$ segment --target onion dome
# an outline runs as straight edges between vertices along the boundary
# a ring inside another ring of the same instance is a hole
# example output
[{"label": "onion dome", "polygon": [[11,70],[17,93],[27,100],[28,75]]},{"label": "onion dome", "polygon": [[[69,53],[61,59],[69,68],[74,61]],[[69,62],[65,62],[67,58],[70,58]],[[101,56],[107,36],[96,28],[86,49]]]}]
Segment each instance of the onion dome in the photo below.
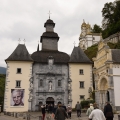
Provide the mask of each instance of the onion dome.
[{"label": "onion dome", "polygon": [[53,21],[54,20],[48,19],[44,25],[45,28],[48,24],[54,25],[53,26],[54,28],[55,24]]}]

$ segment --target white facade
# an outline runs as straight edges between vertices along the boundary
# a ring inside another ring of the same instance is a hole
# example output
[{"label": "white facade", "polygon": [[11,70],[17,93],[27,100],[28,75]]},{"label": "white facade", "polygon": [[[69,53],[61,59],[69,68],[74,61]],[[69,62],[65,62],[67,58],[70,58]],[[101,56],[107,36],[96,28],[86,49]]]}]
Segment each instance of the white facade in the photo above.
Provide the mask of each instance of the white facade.
[{"label": "white facade", "polygon": [[115,101],[115,106],[120,106],[120,94],[119,96],[120,90],[120,65],[116,65],[118,64],[114,65],[113,72],[114,88],[114,95],[115,99],[114,97]]},{"label": "white facade", "polygon": [[[7,61],[7,65],[6,80],[5,88],[4,105],[4,111],[11,112],[24,112],[28,111],[29,105],[29,101],[28,103],[29,97],[29,88],[30,84],[29,84],[30,82],[29,81],[31,77],[32,73],[32,62],[18,61],[13,61],[15,62],[9,61]],[[22,103],[24,104],[17,106],[15,106],[15,102],[13,101],[18,101],[18,97],[20,96],[16,96],[16,98],[14,98],[15,99],[17,100],[13,100],[13,98],[13,94],[11,93],[15,90],[19,90],[23,92]],[[17,69],[19,68],[21,69],[21,73],[17,73]],[[20,88],[19,85],[17,87],[17,81],[20,81]]]},{"label": "white facade", "polygon": [[100,33],[91,33],[91,27],[89,23],[87,24],[83,21],[82,25],[81,26],[81,33],[79,39],[79,45],[81,48],[81,49],[85,50],[89,47],[99,42],[100,40],[100,35],[101,37]]}]

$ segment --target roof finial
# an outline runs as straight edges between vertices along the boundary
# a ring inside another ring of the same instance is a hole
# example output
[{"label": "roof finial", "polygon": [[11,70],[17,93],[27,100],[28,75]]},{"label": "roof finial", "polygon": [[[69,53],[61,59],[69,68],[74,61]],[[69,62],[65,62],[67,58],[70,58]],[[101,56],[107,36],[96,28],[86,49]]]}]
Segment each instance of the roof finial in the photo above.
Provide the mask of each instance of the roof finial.
[{"label": "roof finial", "polygon": [[19,37],[19,41],[18,39],[19,43],[17,44],[20,44],[20,41],[21,41]]},{"label": "roof finial", "polygon": [[23,40],[24,42],[25,45],[25,41],[26,41],[25,39]]},{"label": "roof finial", "polygon": [[48,15],[49,13],[49,20],[50,18],[50,14],[53,14],[49,12],[51,11],[49,11]]},{"label": "roof finial", "polygon": [[75,47],[75,43],[76,45],[75,40],[73,44],[74,44],[74,48]]},{"label": "roof finial", "polygon": [[38,44],[37,51],[39,51],[39,41],[38,39]]},{"label": "roof finial", "polygon": [[83,23],[85,23],[85,20],[83,18]]}]

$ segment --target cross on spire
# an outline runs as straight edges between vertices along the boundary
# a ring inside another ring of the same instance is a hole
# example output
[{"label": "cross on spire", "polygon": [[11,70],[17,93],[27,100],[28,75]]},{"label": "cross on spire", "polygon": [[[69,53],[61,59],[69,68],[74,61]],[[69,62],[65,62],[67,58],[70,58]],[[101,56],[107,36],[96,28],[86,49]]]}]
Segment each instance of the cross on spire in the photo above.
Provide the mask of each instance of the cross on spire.
[{"label": "cross on spire", "polygon": [[50,18],[50,14],[53,14],[49,12],[51,11],[49,11],[48,15],[49,13],[49,20]]},{"label": "cross on spire", "polygon": [[19,41],[19,45],[20,44],[20,40],[21,42],[20,37],[18,41]]}]

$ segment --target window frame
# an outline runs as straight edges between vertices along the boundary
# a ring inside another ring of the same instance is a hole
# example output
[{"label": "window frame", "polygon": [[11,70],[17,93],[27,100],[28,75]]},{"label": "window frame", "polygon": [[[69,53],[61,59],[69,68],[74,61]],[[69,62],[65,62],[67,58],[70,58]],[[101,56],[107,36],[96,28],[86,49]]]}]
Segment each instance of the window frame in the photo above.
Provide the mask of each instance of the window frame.
[{"label": "window frame", "polygon": [[21,88],[21,80],[16,80],[16,88]]},{"label": "window frame", "polygon": [[[79,87],[83,89],[84,87],[85,89],[85,86],[84,81],[79,81]],[[80,84],[83,83],[83,85]]]},{"label": "window frame", "polygon": [[[43,80],[41,78],[39,81],[39,87],[43,87]],[[42,84],[41,85],[41,83],[42,83]]]},{"label": "window frame", "polygon": [[[78,95],[80,96],[80,100],[81,100],[85,99],[85,95]],[[83,97],[83,98],[82,99],[82,97]]]},{"label": "window frame", "polygon": [[[22,74],[22,69],[21,68],[17,68],[17,74]],[[20,69],[20,73],[19,71]]]},{"label": "window frame", "polygon": [[[58,87],[61,87],[62,86],[61,81],[62,80],[58,80]],[[60,82],[60,86],[59,84]]]},{"label": "window frame", "polygon": [[79,69],[79,75],[84,75],[84,70],[83,69]]}]

